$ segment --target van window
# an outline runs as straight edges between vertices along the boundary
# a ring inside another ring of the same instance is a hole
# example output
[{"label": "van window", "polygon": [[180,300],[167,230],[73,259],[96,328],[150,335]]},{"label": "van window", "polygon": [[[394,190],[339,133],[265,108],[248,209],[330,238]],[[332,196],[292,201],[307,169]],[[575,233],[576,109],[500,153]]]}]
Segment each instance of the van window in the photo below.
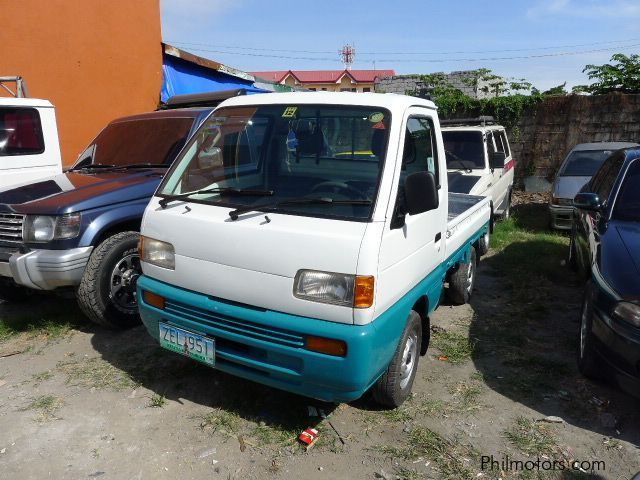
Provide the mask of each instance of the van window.
[{"label": "van window", "polygon": [[32,155],[39,154],[44,152],[44,142],[39,113],[35,108],[8,108],[0,108],[0,156]]},{"label": "van window", "polygon": [[501,130],[496,132],[495,131],[496,137],[496,138],[499,137],[502,145],[502,149],[498,148],[499,151],[503,151],[508,158],[511,154],[510,149],[505,131]]}]

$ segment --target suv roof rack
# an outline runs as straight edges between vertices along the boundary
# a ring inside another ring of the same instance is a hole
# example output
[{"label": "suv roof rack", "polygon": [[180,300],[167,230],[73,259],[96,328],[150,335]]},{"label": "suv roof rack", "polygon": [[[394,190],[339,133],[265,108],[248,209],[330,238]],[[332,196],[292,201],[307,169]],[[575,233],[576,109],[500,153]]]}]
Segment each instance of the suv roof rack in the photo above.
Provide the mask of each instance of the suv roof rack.
[{"label": "suv roof rack", "polygon": [[[9,92],[13,96],[17,98],[24,98],[29,96],[27,90],[26,83],[21,76],[0,76],[0,87]],[[15,92],[5,85],[6,82],[16,83],[16,90]]]},{"label": "suv roof rack", "polygon": [[192,94],[175,95],[169,98],[166,103],[160,106],[160,109],[170,109],[192,107],[215,107],[223,101],[237,96],[246,95],[247,90],[243,88],[234,89],[211,92]]},{"label": "suv roof rack", "polygon": [[494,117],[490,116],[480,116],[475,118],[449,119],[444,119],[440,121],[440,125],[453,126],[457,125],[464,126],[474,126],[478,125],[481,126],[492,125],[496,125]]}]

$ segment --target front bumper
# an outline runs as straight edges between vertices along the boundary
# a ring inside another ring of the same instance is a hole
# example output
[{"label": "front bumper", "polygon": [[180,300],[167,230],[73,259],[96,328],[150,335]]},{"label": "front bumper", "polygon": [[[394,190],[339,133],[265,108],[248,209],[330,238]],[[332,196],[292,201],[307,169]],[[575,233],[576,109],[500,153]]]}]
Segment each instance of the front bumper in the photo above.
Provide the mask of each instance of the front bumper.
[{"label": "front bumper", "polygon": [[572,228],[575,208],[572,206],[558,206],[550,204],[549,209],[551,220],[551,227],[555,229],[564,230],[571,230]]},{"label": "front bumper", "polygon": [[93,248],[89,246],[65,250],[32,250],[27,253],[15,253],[9,257],[8,262],[0,262],[0,276],[12,278],[15,283],[30,288],[38,290],[52,290],[59,287],[79,285]]},{"label": "front bumper", "polygon": [[624,390],[640,398],[640,329],[633,327],[613,318],[601,309],[594,305],[592,317],[592,330],[594,337],[594,347],[598,355],[605,363],[613,374],[618,385]]},{"label": "front bumper", "polygon": [[[382,315],[366,326],[342,324],[306,317],[302,317],[222,300],[167,284],[143,275],[138,279],[138,302],[141,318],[151,336],[158,342],[160,321],[215,338],[216,342],[216,369],[266,385],[298,394],[330,402],[348,402],[359,398],[384,372],[390,362],[405,324],[392,315]],[[344,358],[305,350],[305,340],[307,335],[343,340],[347,343],[347,354]],[[150,291],[165,298],[165,310],[152,307],[144,301],[142,290]]]}]

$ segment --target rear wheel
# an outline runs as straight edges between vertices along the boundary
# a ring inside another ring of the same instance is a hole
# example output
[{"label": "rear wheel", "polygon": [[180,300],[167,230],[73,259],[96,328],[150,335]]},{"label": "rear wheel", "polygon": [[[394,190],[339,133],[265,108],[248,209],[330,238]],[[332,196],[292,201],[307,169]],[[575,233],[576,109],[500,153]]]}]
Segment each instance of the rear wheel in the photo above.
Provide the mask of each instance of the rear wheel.
[{"label": "rear wheel", "polygon": [[489,250],[490,246],[490,229],[487,229],[487,230],[483,236],[479,239],[478,246],[478,252],[481,256],[486,254]]},{"label": "rear wheel", "polygon": [[475,248],[471,247],[471,250],[469,263],[462,263],[458,264],[457,268],[449,277],[449,286],[446,293],[450,302],[456,305],[461,305],[469,302],[471,297],[475,281],[475,277],[477,257]]},{"label": "rear wheel", "polygon": [[406,325],[391,362],[385,372],[372,388],[372,396],[377,403],[387,407],[395,408],[401,405],[410,394],[417,370],[421,347],[422,331],[422,323],[419,314],[411,309]]},{"label": "rear wheel", "polygon": [[79,306],[85,315],[93,322],[106,327],[120,329],[129,328],[141,323],[137,308],[136,283],[141,272],[139,255],[137,249],[139,233],[130,231],[116,234],[106,239],[93,251],[82,278],[77,294]]},{"label": "rear wheel", "polygon": [[511,212],[511,192],[509,192],[507,196],[506,203],[506,205],[503,211],[502,216],[502,220],[507,220],[510,218]]}]

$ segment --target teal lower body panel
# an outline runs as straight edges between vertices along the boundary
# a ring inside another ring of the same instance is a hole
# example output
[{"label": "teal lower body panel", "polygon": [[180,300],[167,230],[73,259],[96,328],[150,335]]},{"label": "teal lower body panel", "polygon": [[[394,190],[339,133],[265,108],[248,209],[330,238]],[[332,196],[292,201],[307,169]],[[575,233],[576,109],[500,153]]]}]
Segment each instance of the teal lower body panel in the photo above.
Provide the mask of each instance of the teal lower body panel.
[{"label": "teal lower body panel", "polygon": [[[469,262],[471,246],[488,230],[488,223],[462,247],[371,323],[365,326],[338,323],[279,312],[219,299],[162,282],[144,275],[137,282],[137,297],[141,318],[150,335],[159,342],[159,323],[161,322],[214,338],[216,342],[216,369],[253,381],[294,393],[330,402],[350,402],[362,396],[386,370],[395,352],[411,309],[424,295],[429,299],[426,311],[418,312],[425,317],[438,305],[447,271],[455,264]],[[347,344],[347,354],[343,357],[327,355],[307,350],[304,345],[308,335],[341,340]],[[159,309],[144,302],[143,290],[165,297],[165,309]]]}]

